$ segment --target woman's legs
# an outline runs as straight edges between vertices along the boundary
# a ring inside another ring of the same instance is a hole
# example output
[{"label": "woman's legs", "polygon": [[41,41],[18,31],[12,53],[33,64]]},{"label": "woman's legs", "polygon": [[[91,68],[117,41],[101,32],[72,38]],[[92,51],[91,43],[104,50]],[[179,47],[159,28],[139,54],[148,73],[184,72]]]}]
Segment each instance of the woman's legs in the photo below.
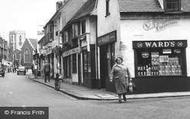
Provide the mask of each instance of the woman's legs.
[{"label": "woman's legs", "polygon": [[118,100],[120,104],[122,102],[121,95],[122,94],[118,94]]},{"label": "woman's legs", "polygon": [[126,97],[126,93],[123,93],[123,100],[126,101],[127,101]]}]

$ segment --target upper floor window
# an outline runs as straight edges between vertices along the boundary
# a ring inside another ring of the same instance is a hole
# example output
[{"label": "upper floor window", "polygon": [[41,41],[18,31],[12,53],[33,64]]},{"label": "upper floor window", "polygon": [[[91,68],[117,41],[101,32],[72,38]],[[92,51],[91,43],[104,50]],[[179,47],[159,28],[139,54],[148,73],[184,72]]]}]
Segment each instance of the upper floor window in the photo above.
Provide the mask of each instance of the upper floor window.
[{"label": "upper floor window", "polygon": [[181,7],[181,0],[165,0],[165,10],[168,12],[173,12],[180,11]]},{"label": "upper floor window", "polygon": [[22,43],[22,36],[20,34],[19,39],[19,44],[21,47]]},{"label": "upper floor window", "polygon": [[110,0],[106,0],[106,16],[109,16],[110,14]]},{"label": "upper floor window", "polygon": [[80,24],[79,23],[75,23],[75,25],[74,23],[72,27],[73,31],[73,36],[74,38],[78,36],[80,32]]},{"label": "upper floor window", "polygon": [[68,32],[66,30],[63,35],[63,43],[68,42],[69,37],[68,36]]},{"label": "upper floor window", "polygon": [[86,33],[86,21],[85,20],[81,22],[81,30],[82,34]]}]

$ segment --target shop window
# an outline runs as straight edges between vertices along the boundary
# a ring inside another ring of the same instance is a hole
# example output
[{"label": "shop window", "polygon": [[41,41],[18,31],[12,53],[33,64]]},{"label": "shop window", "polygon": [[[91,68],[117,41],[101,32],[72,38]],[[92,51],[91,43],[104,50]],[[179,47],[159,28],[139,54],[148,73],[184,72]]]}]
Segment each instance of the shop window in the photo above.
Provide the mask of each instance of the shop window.
[{"label": "shop window", "polygon": [[182,57],[183,49],[156,49],[152,50],[142,49],[140,50],[136,50],[137,57],[137,61],[136,74],[138,77],[141,76],[182,76],[184,73],[184,69],[182,69],[183,64],[184,60]]},{"label": "shop window", "polygon": [[72,69],[73,73],[77,73],[77,66],[76,62],[77,58],[76,60],[76,54],[73,54],[72,57]]},{"label": "shop window", "polygon": [[70,56],[67,57],[66,56],[63,60],[64,68],[64,77],[66,78],[70,78],[71,76],[71,63]]},{"label": "shop window", "polygon": [[90,59],[90,55],[87,51],[83,51],[83,70],[84,76],[86,79],[91,71]]},{"label": "shop window", "polygon": [[181,4],[181,0],[165,0],[165,10],[168,12],[173,12],[180,11],[181,6],[180,2]]}]

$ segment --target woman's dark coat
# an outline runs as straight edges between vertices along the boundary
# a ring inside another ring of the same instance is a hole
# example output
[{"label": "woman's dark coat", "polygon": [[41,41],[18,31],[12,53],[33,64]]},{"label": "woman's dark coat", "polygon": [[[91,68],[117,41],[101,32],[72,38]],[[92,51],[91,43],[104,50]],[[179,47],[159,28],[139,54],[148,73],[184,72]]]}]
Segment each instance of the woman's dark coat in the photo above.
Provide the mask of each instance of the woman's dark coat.
[{"label": "woman's dark coat", "polygon": [[115,83],[116,93],[118,94],[122,94],[127,93],[128,83],[129,85],[130,74],[128,68],[122,64],[115,64],[112,69],[111,71],[110,78],[113,79],[114,85]]}]

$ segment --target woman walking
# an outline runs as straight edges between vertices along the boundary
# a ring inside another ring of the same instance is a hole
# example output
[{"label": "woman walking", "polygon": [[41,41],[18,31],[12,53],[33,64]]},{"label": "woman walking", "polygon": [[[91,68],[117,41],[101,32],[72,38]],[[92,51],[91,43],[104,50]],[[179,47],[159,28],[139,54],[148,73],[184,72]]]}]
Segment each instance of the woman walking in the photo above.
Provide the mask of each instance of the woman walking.
[{"label": "woman walking", "polygon": [[123,102],[122,101],[122,98],[121,98],[123,95],[123,100],[126,102],[127,99],[126,98],[127,91],[130,77],[130,74],[128,69],[123,63],[123,58],[119,57],[117,57],[115,61],[115,65],[112,68],[110,76],[110,81],[112,81],[112,79],[115,85],[116,92],[118,95],[119,103]]}]

